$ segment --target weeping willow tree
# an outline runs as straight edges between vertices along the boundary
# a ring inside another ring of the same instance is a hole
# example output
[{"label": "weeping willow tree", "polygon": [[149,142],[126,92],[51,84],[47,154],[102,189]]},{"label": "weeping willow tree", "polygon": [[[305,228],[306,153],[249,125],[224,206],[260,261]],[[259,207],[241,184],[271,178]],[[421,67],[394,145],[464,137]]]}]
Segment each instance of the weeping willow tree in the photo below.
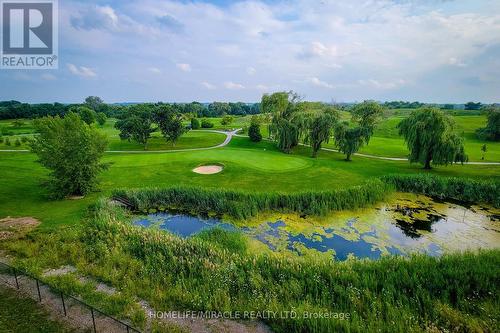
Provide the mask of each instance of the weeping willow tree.
[{"label": "weeping willow tree", "polygon": [[344,122],[340,123],[335,126],[334,137],[336,146],[339,150],[341,152],[346,155],[346,161],[351,161],[351,156],[357,152],[362,147],[366,144],[368,144],[376,126],[378,119],[383,115],[383,109],[377,102],[371,101],[366,101],[357,105],[351,110],[352,116],[351,124]]},{"label": "weeping willow tree", "polygon": [[431,169],[431,163],[437,165],[447,165],[451,163],[465,162],[469,159],[464,150],[463,139],[455,133],[455,123],[453,119],[446,115],[440,110],[432,108],[427,108],[418,110],[412,112],[410,116],[402,121],[398,124],[399,134],[403,136],[411,153],[408,158],[411,163],[419,163],[423,164],[425,169]]},{"label": "weeping willow tree", "polygon": [[318,114],[310,116],[308,119],[307,130],[306,136],[304,142],[311,145],[313,158],[317,157],[318,152],[321,148],[323,141],[328,143],[332,135],[332,131],[334,126],[337,121],[338,117],[338,113],[333,111],[328,111],[326,112],[322,112]]},{"label": "weeping willow tree", "polygon": [[262,97],[261,107],[263,112],[272,114],[272,120],[269,129],[271,138],[275,140],[279,149],[286,153],[291,153],[292,149],[298,145],[302,136],[306,128],[307,118],[303,112],[303,106],[300,102],[300,97],[295,93],[291,91],[289,92],[279,92],[268,95],[267,94]]}]

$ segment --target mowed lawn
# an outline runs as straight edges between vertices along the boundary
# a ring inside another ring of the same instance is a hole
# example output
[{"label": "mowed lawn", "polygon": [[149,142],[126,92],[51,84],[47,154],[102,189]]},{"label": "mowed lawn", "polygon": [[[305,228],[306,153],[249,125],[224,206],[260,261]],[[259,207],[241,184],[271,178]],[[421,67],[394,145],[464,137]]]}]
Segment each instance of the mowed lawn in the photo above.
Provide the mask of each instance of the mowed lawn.
[{"label": "mowed lawn", "polygon": [[[190,131],[186,133],[174,144],[165,140],[159,132],[152,133],[152,138],[148,141],[147,150],[151,151],[160,150],[171,150],[197,148],[205,148],[215,146],[224,142],[226,136],[224,134],[209,132],[202,130],[197,131]],[[34,130],[32,124],[32,120],[23,120],[24,124],[22,127],[18,128],[12,125],[12,121],[1,121],[0,126],[4,132],[14,134],[7,136],[3,136],[4,140],[8,137],[11,143],[9,147],[5,143],[0,143],[0,150],[24,150],[29,148],[27,143],[23,143],[19,146],[15,146],[15,140],[24,136],[32,137]],[[108,119],[106,123],[102,126],[95,124],[98,129],[106,134],[108,138],[108,150],[140,151],[144,150],[144,146],[133,141],[121,140],[119,136],[119,131],[113,127],[117,119]]]},{"label": "mowed lawn", "polygon": [[[485,127],[487,122],[486,116],[453,116],[456,123],[456,131],[465,139],[465,149],[470,161],[500,162],[500,142],[495,142],[479,140],[475,133],[476,129]],[[404,117],[391,117],[380,122],[371,139],[369,144],[361,149],[360,153],[389,157],[406,157],[409,153],[403,138],[399,136],[397,126]],[[483,153],[480,149],[485,143],[487,147],[487,151],[484,155],[484,160],[482,160]],[[334,148],[333,141],[325,145],[325,147]]]},{"label": "mowed lawn", "polygon": [[[187,185],[198,185],[206,187],[236,189],[255,191],[298,191],[310,189],[327,190],[360,184],[371,178],[393,173],[407,173],[424,172],[419,165],[411,165],[406,162],[397,162],[355,157],[353,162],[345,162],[341,154],[322,151],[317,159],[310,158],[310,149],[305,147],[298,148],[294,153],[289,155],[279,152],[272,143],[266,142],[254,144],[247,138],[234,138],[228,147],[203,151],[186,152],[131,154],[122,153],[105,155],[104,162],[111,163],[110,168],[101,175],[100,191],[80,200],[65,200],[53,201],[49,199],[43,183],[47,178],[47,171],[37,164],[35,155],[28,153],[0,153],[0,217],[11,216],[33,216],[42,220],[42,228],[50,228],[67,224],[75,224],[80,222],[85,210],[101,196],[108,195],[115,188],[138,188],[152,186]],[[500,179],[500,166],[455,165],[446,167],[438,167],[429,172],[445,176],[461,176],[485,179],[490,178]],[[226,166],[222,173],[214,175],[197,175],[190,170],[199,165],[212,162],[222,163]]]}]

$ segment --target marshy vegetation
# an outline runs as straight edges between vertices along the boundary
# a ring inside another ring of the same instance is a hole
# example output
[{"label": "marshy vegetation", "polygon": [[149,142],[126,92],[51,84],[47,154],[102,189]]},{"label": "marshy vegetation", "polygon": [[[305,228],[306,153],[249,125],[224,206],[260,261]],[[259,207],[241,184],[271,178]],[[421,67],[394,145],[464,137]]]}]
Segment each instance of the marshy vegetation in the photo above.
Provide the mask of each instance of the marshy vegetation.
[{"label": "marshy vegetation", "polygon": [[233,218],[242,219],[251,217],[260,212],[269,211],[295,212],[301,214],[323,215],[331,211],[359,208],[381,200],[392,190],[391,186],[379,180],[372,180],[363,185],[349,187],[349,188],[326,191],[308,191],[293,193],[254,192],[220,189],[209,189],[198,187],[188,187],[178,186],[166,188],[154,188],[135,190],[115,190],[112,196],[126,199],[131,205],[133,210],[147,212],[153,209],[157,210],[176,209],[196,214],[205,214],[226,215]]},{"label": "marshy vegetation", "polygon": [[[71,237],[58,235],[68,231],[60,231],[51,235],[43,234],[37,240],[29,239],[16,242],[10,249],[19,255],[17,264],[38,273],[45,268],[70,264],[76,266],[80,272],[119,288],[126,304],[134,299],[146,299],[154,310],[177,309],[227,311],[294,311],[298,317],[291,319],[270,318],[265,320],[276,332],[333,332],[400,331],[423,332],[431,330],[495,331],[500,316],[499,297],[500,254],[498,250],[448,255],[437,258],[425,256],[399,257],[386,257],[376,261],[350,260],[343,262],[310,258],[257,254],[237,235],[221,235],[224,231],[185,239],[157,230],[137,228],[122,222],[127,219],[124,210],[101,200],[95,207],[91,216],[82,229]],[[307,312],[325,313],[330,312],[351,314],[349,320],[309,318],[301,316]],[[121,309],[132,308],[122,305]]]}]

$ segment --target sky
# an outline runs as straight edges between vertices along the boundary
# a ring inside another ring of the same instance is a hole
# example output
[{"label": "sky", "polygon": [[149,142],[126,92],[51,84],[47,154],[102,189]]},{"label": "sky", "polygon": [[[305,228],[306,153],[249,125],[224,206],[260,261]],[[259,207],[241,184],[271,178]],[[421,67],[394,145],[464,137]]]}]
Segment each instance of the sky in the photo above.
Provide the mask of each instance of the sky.
[{"label": "sky", "polygon": [[89,0],[81,1],[59,0],[59,70],[0,70],[0,100],[19,100],[25,102],[82,102],[86,96],[96,95],[111,103],[124,102],[259,101],[263,93],[294,90],[307,100],[330,102],[352,102],[370,99],[382,101],[393,100],[419,101],[429,103],[500,102],[500,0],[319,0],[249,1]]}]

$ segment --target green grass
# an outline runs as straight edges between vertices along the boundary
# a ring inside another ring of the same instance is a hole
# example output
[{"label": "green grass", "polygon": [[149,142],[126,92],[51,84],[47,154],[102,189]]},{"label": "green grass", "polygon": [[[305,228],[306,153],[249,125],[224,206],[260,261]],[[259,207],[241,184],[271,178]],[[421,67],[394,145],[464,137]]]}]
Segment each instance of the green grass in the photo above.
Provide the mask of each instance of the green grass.
[{"label": "green grass", "polygon": [[43,333],[71,332],[74,331],[62,324],[51,319],[49,314],[38,304],[34,301],[13,290],[0,285],[0,331],[6,333],[32,333],[36,328],[36,332]]},{"label": "green grass", "polygon": [[[33,216],[42,220],[42,228],[50,228],[65,224],[74,224],[79,222],[87,207],[100,196],[109,194],[116,188],[166,187],[172,185],[196,185],[211,188],[220,188],[261,192],[272,191],[288,192],[314,190],[331,190],[361,184],[372,178],[394,173],[407,173],[411,174],[423,172],[420,165],[412,165],[406,162],[395,162],[356,157],[353,162],[345,162],[342,155],[330,152],[321,152],[317,159],[310,158],[310,148],[300,147],[291,155],[282,154],[270,142],[253,143],[247,138],[234,138],[227,148],[190,152],[138,154],[106,154],[103,161],[111,163],[110,168],[101,175],[100,191],[80,200],[50,201],[42,182],[47,179],[47,171],[36,163],[36,156],[29,153],[0,153],[0,169],[2,173],[0,180],[0,216]],[[458,165],[445,167],[438,167],[429,172],[436,175],[488,179],[500,179],[500,166]],[[223,173],[208,176],[195,174],[191,170],[198,165],[211,162],[225,164]]]},{"label": "green grass", "polygon": [[[364,260],[351,260],[340,262],[311,257],[299,257],[285,254],[255,253],[240,240],[224,234],[214,240],[212,235],[184,239],[159,230],[138,228],[126,223],[128,218],[123,210],[101,201],[75,236],[66,237],[66,231],[41,234],[4,245],[18,257],[16,264],[36,274],[47,268],[70,264],[78,268],[79,273],[107,283],[120,289],[127,295],[120,307],[114,307],[118,315],[130,307],[132,295],[146,300],[153,308],[202,311],[294,311],[300,315],[304,312],[324,312],[350,313],[350,320],[320,319],[267,319],[267,323],[277,332],[422,332],[437,331],[476,332],[494,332],[500,317],[499,296],[500,252],[496,250],[450,254],[438,258],[420,255],[408,258],[393,256],[374,261]],[[60,277],[52,281],[62,283],[70,290],[79,291],[82,287],[78,281]],[[89,296],[94,304],[107,304],[90,291],[82,293],[85,300]]]},{"label": "green grass", "polygon": [[[456,116],[452,118],[456,121],[457,126],[456,130],[465,140],[465,149],[470,161],[483,161],[481,148],[483,144],[486,144],[488,150],[484,156],[484,162],[500,162],[500,142],[483,141],[478,139],[475,132],[478,128],[486,127],[486,116]],[[391,117],[384,120],[379,124],[372,137],[368,146],[363,147],[360,151],[360,153],[389,157],[406,157],[409,153],[406,145],[404,141],[398,134],[397,124],[404,118],[400,117]],[[324,147],[333,148],[333,142],[331,142]]]}]

